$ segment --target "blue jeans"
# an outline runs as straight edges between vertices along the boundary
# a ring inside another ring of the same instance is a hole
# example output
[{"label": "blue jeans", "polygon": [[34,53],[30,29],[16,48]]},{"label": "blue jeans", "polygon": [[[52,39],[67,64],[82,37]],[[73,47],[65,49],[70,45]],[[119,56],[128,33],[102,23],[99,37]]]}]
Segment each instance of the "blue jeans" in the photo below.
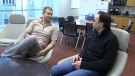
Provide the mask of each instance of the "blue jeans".
[{"label": "blue jeans", "polygon": [[53,66],[51,67],[50,71],[52,75],[53,76],[63,76],[61,75],[68,76],[99,76],[101,75],[97,72],[89,70],[84,69],[80,69],[76,70],[76,68],[74,68],[73,64],[72,66],[72,61],[68,62],[67,62]]},{"label": "blue jeans", "polygon": [[18,54],[19,54],[24,51],[27,51],[30,58],[31,57],[35,56],[36,55],[34,54],[42,50],[43,50],[42,46],[40,45],[37,39],[34,35],[31,35],[27,37],[19,43],[12,47],[4,51],[1,55],[1,57],[5,57],[12,56]]}]

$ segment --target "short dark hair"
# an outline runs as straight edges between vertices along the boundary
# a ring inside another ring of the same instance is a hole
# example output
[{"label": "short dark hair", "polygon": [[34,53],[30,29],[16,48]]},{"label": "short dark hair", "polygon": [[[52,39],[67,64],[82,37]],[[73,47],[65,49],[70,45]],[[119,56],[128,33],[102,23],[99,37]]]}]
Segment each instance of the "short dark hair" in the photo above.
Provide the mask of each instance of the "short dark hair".
[{"label": "short dark hair", "polygon": [[110,28],[111,22],[111,18],[106,12],[100,11],[98,12],[99,16],[99,22],[103,22],[104,23],[103,27],[106,28]]},{"label": "short dark hair", "polygon": [[47,6],[45,8],[44,6],[43,13],[44,14],[48,8],[50,10],[53,11],[53,9],[51,7]]}]

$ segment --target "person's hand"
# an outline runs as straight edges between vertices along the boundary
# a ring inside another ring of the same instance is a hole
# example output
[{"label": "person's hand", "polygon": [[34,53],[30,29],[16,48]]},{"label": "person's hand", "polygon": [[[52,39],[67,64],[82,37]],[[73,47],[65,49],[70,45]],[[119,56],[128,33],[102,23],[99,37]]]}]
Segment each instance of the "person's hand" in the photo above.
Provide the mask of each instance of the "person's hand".
[{"label": "person's hand", "polygon": [[44,54],[44,50],[42,50],[40,51],[35,54],[36,56],[37,57],[42,56]]},{"label": "person's hand", "polygon": [[42,40],[38,40],[39,44],[42,45],[43,49],[46,45]]},{"label": "person's hand", "polygon": [[76,54],[73,58],[73,62],[79,61],[81,57],[77,55]]},{"label": "person's hand", "polygon": [[81,58],[77,61],[76,61],[73,63],[72,64],[76,69],[80,69],[81,61],[82,63],[82,58]]},{"label": "person's hand", "polygon": [[29,36],[31,35],[27,33],[24,34],[24,39]]}]

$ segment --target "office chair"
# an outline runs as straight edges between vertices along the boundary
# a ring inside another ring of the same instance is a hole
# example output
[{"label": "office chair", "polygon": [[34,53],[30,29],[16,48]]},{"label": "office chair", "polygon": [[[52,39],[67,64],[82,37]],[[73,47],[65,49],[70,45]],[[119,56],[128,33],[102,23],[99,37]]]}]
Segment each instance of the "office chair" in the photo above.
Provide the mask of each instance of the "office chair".
[{"label": "office chair", "polygon": [[74,22],[74,16],[69,16],[67,17],[69,22]]},{"label": "office chair", "polygon": [[3,29],[0,34],[0,45],[2,46],[6,46],[10,43],[14,43],[21,34],[26,30],[25,17],[24,15],[20,14],[12,14],[10,15],[9,16],[9,21],[10,23],[6,25]]},{"label": "office chair", "polygon": [[134,25],[134,21],[133,23],[130,19],[128,25],[129,26],[123,26],[121,29],[125,30],[130,33],[130,31],[133,25]]},{"label": "office chair", "polygon": [[[58,19],[59,27],[59,31],[62,32],[63,32],[63,26],[65,21],[64,17],[59,17]],[[60,33],[59,32],[59,34],[60,34]]]},{"label": "office chair", "polygon": [[[129,38],[129,33],[126,31],[119,29],[115,28],[111,28],[111,31],[117,36],[119,44],[119,50],[118,51],[116,60],[112,68],[112,69],[109,70],[106,76],[121,76],[122,72],[123,71],[126,64],[128,55],[127,55],[126,51],[128,46]],[[70,61],[73,59],[73,56],[66,58],[59,61],[57,64],[59,64]]]},{"label": "office chair", "polygon": [[[80,36],[82,33],[82,31],[80,29],[78,33],[77,28],[76,22],[71,22],[65,21],[64,24],[63,28],[64,28],[62,37],[61,38],[59,46],[61,45],[62,40],[65,34],[65,36],[67,36],[74,37],[78,37],[75,48],[75,52],[76,50]],[[69,39],[68,42],[69,44]],[[65,37],[65,38],[66,38],[67,37]]]},{"label": "office chair", "polygon": [[92,36],[94,33],[92,24],[88,23],[86,23],[86,29],[85,36],[83,41],[82,48],[82,50],[86,39],[88,39],[92,38]]}]

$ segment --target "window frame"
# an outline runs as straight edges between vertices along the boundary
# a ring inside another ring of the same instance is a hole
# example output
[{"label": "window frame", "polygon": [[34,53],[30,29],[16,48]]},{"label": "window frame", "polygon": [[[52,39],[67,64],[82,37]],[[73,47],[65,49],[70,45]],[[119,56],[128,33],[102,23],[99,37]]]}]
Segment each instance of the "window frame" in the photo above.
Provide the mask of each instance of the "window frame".
[{"label": "window frame", "polygon": [[14,5],[12,6],[16,5],[15,2],[15,0],[3,0],[3,5],[9,5],[11,6]]}]

